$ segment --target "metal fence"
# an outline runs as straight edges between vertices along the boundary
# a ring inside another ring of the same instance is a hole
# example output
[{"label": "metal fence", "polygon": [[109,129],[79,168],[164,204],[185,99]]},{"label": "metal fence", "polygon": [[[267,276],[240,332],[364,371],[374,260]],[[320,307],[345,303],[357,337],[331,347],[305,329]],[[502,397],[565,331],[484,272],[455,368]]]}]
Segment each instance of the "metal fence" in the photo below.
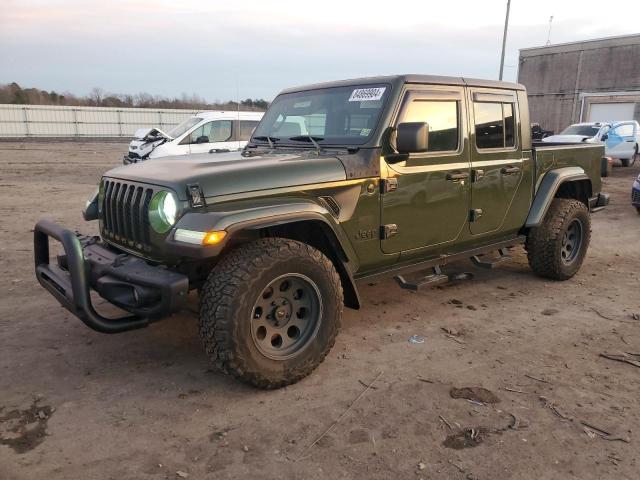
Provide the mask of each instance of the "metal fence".
[{"label": "metal fence", "polygon": [[197,110],[159,109],[125,108],[53,106],[33,105],[16,105],[0,104],[0,137],[131,137],[138,128],[149,127],[157,127],[166,131],[195,114]]}]

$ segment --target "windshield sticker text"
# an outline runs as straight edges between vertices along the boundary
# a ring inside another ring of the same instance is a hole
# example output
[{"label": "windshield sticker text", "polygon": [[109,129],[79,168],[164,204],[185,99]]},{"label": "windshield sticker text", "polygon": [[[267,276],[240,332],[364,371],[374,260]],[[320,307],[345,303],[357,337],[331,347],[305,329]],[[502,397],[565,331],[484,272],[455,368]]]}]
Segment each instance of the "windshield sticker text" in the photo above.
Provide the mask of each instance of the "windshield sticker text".
[{"label": "windshield sticker text", "polygon": [[348,102],[376,101],[381,99],[387,87],[378,87],[376,88],[371,88],[357,89],[353,90],[349,99]]}]

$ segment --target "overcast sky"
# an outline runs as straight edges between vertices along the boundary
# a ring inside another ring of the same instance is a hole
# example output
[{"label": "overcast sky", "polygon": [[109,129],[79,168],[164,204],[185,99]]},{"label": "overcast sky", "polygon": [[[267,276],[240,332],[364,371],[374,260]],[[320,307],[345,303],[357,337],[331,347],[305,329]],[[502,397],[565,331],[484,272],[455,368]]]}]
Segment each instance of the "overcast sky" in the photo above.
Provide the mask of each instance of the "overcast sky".
[{"label": "overcast sky", "polygon": [[[86,94],[96,85],[116,94],[144,92],[169,96],[195,93],[211,101],[234,99],[238,88],[240,97],[272,99],[282,88],[305,83],[382,74],[417,73],[497,78],[506,0],[371,1],[329,0],[315,1],[283,0],[0,0],[0,83],[18,82],[22,86]],[[551,35],[552,44],[640,32],[640,1],[512,0],[505,70],[506,80],[517,80],[518,49],[546,44],[550,15],[554,17]]]}]

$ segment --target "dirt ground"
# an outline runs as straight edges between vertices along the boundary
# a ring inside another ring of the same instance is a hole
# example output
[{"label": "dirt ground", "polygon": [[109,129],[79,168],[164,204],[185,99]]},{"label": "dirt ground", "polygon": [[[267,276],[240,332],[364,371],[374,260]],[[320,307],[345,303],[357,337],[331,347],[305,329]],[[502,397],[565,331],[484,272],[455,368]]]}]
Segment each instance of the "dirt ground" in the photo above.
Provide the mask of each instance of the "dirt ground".
[{"label": "dirt ground", "polygon": [[[115,143],[2,143],[0,154],[0,479],[163,479],[183,478],[354,479],[496,479],[500,478],[563,479],[637,479],[640,468],[640,367],[600,357],[600,353],[640,352],[640,252],[640,217],[629,203],[631,184],[640,167],[616,168],[603,189],[611,194],[611,206],[594,216],[591,247],[582,270],[570,281],[555,284],[532,275],[522,249],[513,250],[514,261],[491,271],[477,269],[468,262],[452,265],[448,270],[474,272],[475,279],[414,293],[398,289],[392,279],[360,286],[365,307],[358,311],[346,310],[341,334],[326,361],[305,381],[278,391],[257,391],[209,369],[197,335],[197,317],[190,311],[142,330],[110,336],[88,330],[38,285],[33,275],[32,226],[44,216],[93,234],[97,226],[83,223],[80,211],[103,171],[119,164],[126,145]],[[424,337],[424,343],[409,343],[412,334]],[[467,390],[463,387],[481,387],[489,391]]]}]

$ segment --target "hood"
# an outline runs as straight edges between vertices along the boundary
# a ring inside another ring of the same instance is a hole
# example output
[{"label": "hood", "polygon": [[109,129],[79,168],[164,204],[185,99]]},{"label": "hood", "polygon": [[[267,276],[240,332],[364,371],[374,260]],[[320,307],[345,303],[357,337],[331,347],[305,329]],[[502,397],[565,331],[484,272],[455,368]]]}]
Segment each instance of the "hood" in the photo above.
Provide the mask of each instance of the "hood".
[{"label": "hood", "polygon": [[163,138],[171,140],[174,138],[172,137],[161,130],[157,128],[142,128],[137,130],[134,134],[134,139],[138,140],[149,141],[154,141],[160,139],[158,138]]},{"label": "hood", "polygon": [[593,138],[593,137],[581,135],[551,135],[553,136],[546,137],[541,140],[544,142],[550,142],[571,143],[581,143],[586,139]]},{"label": "hood", "polygon": [[175,191],[182,200],[186,200],[186,187],[190,184],[199,184],[206,198],[278,188],[346,180],[346,173],[343,165],[337,157],[325,155],[317,156],[314,151],[290,153],[276,153],[245,157],[239,152],[164,157],[116,168],[104,173],[105,177],[168,187]]}]

